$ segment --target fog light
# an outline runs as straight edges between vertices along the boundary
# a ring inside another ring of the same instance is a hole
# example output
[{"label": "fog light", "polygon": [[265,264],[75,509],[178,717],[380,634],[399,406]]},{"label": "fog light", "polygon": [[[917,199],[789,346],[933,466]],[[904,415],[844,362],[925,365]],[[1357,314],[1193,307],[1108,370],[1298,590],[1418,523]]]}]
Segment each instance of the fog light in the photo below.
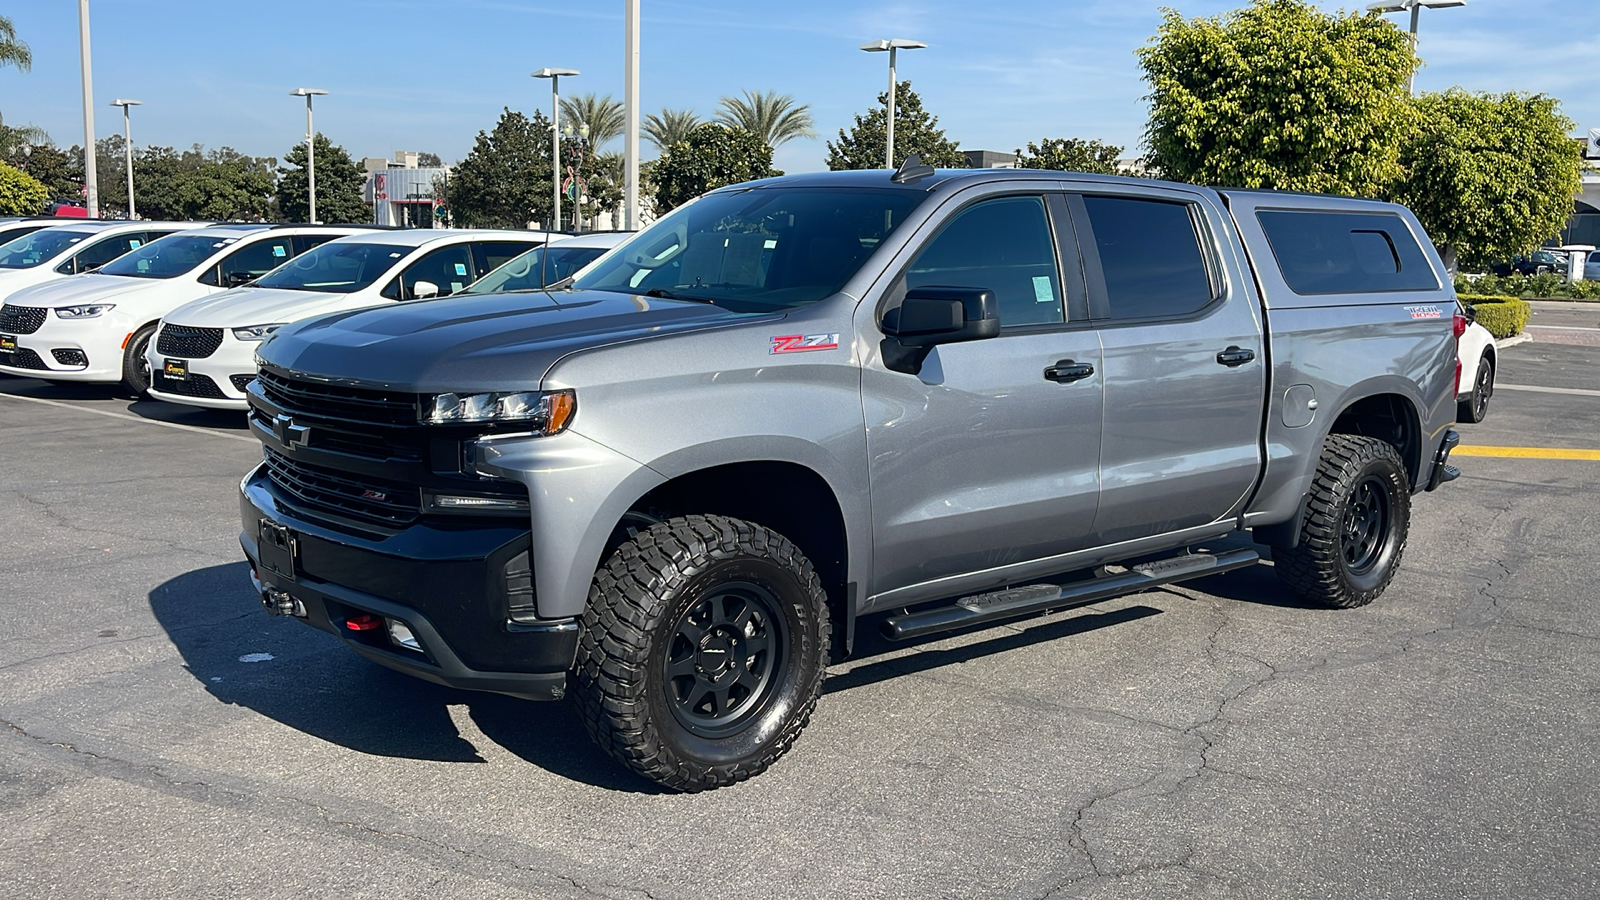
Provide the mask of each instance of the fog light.
[{"label": "fog light", "polygon": [[422,649],[418,640],[409,627],[403,622],[390,618],[385,620],[390,640],[395,644],[420,653]]},{"label": "fog light", "polygon": [[429,505],[438,510],[499,512],[525,512],[530,509],[529,502],[519,498],[460,495],[430,494],[427,498]]}]

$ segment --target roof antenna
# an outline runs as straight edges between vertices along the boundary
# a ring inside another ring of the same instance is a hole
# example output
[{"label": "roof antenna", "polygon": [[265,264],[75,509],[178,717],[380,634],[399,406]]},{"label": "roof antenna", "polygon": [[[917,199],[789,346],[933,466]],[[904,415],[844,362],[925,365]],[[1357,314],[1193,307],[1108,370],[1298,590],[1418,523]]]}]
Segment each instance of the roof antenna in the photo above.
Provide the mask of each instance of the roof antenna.
[{"label": "roof antenna", "polygon": [[936,170],[931,166],[923,164],[919,154],[912,153],[908,155],[892,176],[891,181],[896,184],[908,184],[936,174]]}]

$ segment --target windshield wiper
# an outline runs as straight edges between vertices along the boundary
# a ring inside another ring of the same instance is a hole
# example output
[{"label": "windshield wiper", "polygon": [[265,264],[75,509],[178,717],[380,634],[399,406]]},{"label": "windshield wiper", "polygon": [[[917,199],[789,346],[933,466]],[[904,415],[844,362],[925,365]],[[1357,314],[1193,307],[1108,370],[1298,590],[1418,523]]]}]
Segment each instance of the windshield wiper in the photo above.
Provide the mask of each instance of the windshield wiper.
[{"label": "windshield wiper", "polygon": [[644,292],[645,296],[657,298],[670,299],[683,301],[704,303],[712,305],[716,305],[716,301],[709,298],[691,296],[678,294],[658,288],[653,288]]}]

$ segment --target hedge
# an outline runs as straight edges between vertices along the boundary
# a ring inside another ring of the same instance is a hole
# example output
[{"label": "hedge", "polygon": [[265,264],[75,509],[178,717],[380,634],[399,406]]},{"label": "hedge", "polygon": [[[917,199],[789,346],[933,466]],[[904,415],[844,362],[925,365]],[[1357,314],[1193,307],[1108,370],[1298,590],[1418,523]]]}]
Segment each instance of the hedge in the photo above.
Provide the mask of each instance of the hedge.
[{"label": "hedge", "polygon": [[1547,273],[1533,276],[1517,275],[1499,276],[1487,275],[1474,279],[1458,277],[1454,283],[1458,294],[1520,297],[1526,299],[1559,299],[1600,300],[1600,282],[1586,280],[1575,283],[1566,282],[1565,276]]},{"label": "hedge", "polygon": [[1474,310],[1477,322],[1485,327],[1498,339],[1508,338],[1522,331],[1532,312],[1531,305],[1526,301],[1517,297],[1477,295],[1459,295],[1459,299]]},{"label": "hedge", "polygon": [[0,163],[0,215],[33,215],[42,211],[49,198],[49,191],[45,185],[25,172],[4,163]]}]

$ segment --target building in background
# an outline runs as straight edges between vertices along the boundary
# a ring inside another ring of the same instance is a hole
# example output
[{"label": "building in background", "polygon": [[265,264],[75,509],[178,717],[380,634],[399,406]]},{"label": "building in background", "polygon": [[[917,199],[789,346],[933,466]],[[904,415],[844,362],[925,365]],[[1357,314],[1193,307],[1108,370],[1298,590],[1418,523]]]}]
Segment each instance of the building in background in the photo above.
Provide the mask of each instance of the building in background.
[{"label": "building in background", "polygon": [[968,168],[1016,168],[1017,154],[996,151],[982,150],[964,150],[962,152],[966,159]]},{"label": "building in background", "polygon": [[375,224],[411,228],[448,228],[440,186],[451,169],[447,166],[419,166],[419,153],[412,151],[396,151],[394,160],[379,158],[365,158],[362,163],[368,175],[363,196],[373,207]]}]

